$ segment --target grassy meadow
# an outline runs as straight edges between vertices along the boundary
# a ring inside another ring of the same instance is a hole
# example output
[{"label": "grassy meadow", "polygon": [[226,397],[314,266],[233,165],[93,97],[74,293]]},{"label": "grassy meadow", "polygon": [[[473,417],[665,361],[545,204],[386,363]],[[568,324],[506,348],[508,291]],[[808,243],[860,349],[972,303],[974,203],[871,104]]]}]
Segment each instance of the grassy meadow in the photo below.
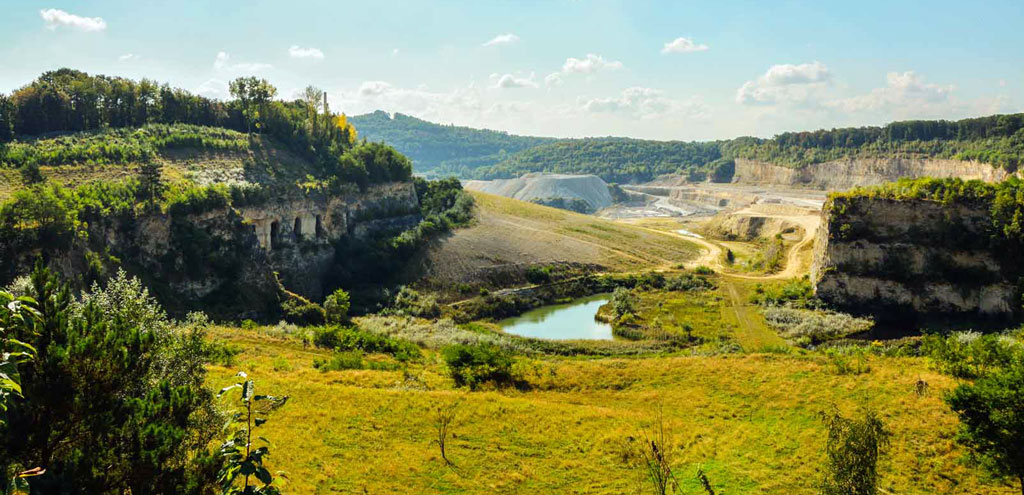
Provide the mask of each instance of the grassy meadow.
[{"label": "grassy meadow", "polygon": [[[925,358],[868,357],[865,374],[841,374],[826,355],[818,353],[730,354],[591,359],[547,358],[525,360],[518,365],[531,367],[528,390],[470,391],[455,389],[436,353],[427,350],[423,361],[395,371],[350,370],[321,372],[313,368],[313,360],[330,355],[270,327],[246,329],[218,327],[212,338],[243,349],[231,366],[211,365],[209,382],[216,387],[231,384],[236,370],[244,370],[257,380],[257,392],[292,396],[288,404],[272,413],[261,434],[273,442],[271,468],[288,472],[288,493],[468,493],[608,494],[637,493],[640,471],[630,467],[630,447],[663,418],[675,470],[686,493],[702,493],[692,474],[701,465],[718,493],[791,494],[814,493],[823,459],[825,429],[818,415],[834,406],[849,415],[867,407],[876,410],[894,435],[880,462],[882,493],[1015,494],[1012,487],[988,479],[960,461],[964,452],[953,440],[957,420],[940,398],[955,382],[931,370]],[[435,444],[435,409],[459,401],[447,452],[456,467],[446,467]],[[925,396],[914,393],[919,378],[931,385]]]}]

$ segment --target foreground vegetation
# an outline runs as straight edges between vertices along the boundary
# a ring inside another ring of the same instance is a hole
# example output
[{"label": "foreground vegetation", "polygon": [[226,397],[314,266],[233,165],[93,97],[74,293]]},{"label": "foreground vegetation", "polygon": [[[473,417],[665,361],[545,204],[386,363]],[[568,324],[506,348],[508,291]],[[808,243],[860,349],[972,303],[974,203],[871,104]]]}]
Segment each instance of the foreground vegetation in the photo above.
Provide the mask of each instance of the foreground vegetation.
[{"label": "foreground vegetation", "polygon": [[[278,444],[275,467],[289,471],[292,492],[433,491],[456,493],[619,493],[635,491],[643,475],[629,464],[630,442],[653,428],[662,414],[674,470],[685,493],[701,493],[694,471],[700,466],[718,493],[815,493],[824,461],[826,426],[818,417],[835,403],[844,415],[856,417],[863,408],[875,409],[893,437],[879,461],[879,487],[891,493],[1015,493],[1015,489],[992,480],[959,460],[965,451],[954,442],[957,419],[941,399],[957,382],[932,370],[926,358],[865,357],[871,371],[858,375],[838,373],[827,356],[816,354],[736,354],[630,359],[573,360],[516,358],[526,387],[472,392],[456,387],[439,352],[426,350],[423,360],[394,371],[363,369],[319,372],[312,365],[329,351],[304,348],[300,342],[271,328],[247,330],[216,329],[216,338],[244,349],[235,363],[261,377],[267,386],[293,397],[288,408],[278,411],[264,433]],[[445,452],[455,467],[449,467],[431,439],[436,438],[436,406],[458,404]],[[211,367],[215,385],[231,383],[234,367]],[[916,393],[918,380],[928,383],[928,393]]]}]

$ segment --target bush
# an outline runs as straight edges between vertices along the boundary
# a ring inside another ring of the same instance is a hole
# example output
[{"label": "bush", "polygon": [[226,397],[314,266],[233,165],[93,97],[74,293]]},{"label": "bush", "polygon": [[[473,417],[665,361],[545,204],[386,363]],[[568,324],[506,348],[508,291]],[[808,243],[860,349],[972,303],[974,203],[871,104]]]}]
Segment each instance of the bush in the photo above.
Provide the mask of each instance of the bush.
[{"label": "bush", "polygon": [[313,367],[323,372],[330,371],[335,371],[355,369],[363,369],[363,352],[358,351],[335,352],[329,360],[314,360]]},{"label": "bush", "polygon": [[618,287],[614,290],[611,301],[614,315],[618,319],[635,312],[635,307],[637,302],[635,297],[630,290],[624,287]]},{"label": "bush", "polygon": [[804,346],[813,345],[870,330],[874,324],[872,320],[865,318],[857,318],[844,313],[823,310],[817,311],[774,306],[765,308],[762,312],[768,324],[780,331],[783,337],[794,340],[799,344]]},{"label": "bush", "polygon": [[326,321],[330,323],[340,323],[348,319],[348,312],[350,308],[350,297],[348,293],[342,289],[338,289],[325,299],[323,306],[325,313]]},{"label": "bush", "polygon": [[714,274],[714,271],[710,268],[704,265],[700,265],[695,268],[694,272],[699,275],[710,275]]},{"label": "bush", "polygon": [[491,383],[497,387],[515,384],[512,371],[513,360],[512,355],[497,345],[485,343],[474,345],[458,344],[446,347],[442,351],[442,355],[457,386],[467,386],[475,390],[486,383]]},{"label": "bush", "polygon": [[318,347],[341,351],[359,351],[369,353],[379,353],[392,355],[398,360],[403,362],[420,359],[422,354],[418,346],[410,341],[385,336],[365,331],[355,327],[343,327],[334,325],[314,329],[313,343]]},{"label": "bush", "polygon": [[291,293],[290,296],[281,306],[286,321],[298,325],[316,325],[323,324],[326,318],[324,309],[320,306],[300,296]]},{"label": "bush", "polygon": [[851,419],[842,417],[837,411],[825,416],[828,438],[826,446],[827,459],[821,489],[821,495],[873,495],[877,493],[877,462],[881,451],[888,443],[890,435],[881,421],[873,412],[866,413],[863,419]]}]

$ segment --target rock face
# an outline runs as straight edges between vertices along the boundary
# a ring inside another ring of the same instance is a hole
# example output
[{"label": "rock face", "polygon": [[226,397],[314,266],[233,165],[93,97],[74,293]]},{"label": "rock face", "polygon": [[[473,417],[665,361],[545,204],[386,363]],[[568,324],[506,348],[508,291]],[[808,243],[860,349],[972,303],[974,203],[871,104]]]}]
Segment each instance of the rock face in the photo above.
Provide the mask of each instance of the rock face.
[{"label": "rock face", "polygon": [[[414,226],[418,221],[418,200],[413,182],[372,185],[362,192],[354,190],[346,194],[332,195],[313,193],[267,199],[255,205],[216,208],[205,212],[189,214],[151,213],[127,222],[111,222],[89,226],[90,246],[78,245],[49,261],[62,272],[70,275],[87,273],[90,269],[87,253],[103,253],[117,258],[117,264],[133,275],[140,277],[173,314],[199,308],[219,318],[275,318],[280,310],[282,288],[317,301],[323,297],[323,281],[334,264],[336,242],[346,236],[365,237],[384,230],[395,231]],[[37,253],[26,252],[18,262],[23,272],[29,270]]]},{"label": "rock face", "polygon": [[923,159],[913,158],[853,158],[809,165],[799,169],[785,167],[765,162],[739,158],[735,160],[736,166],[733,182],[744,184],[803,186],[831,190],[846,190],[856,186],[869,186],[897,180],[904,177],[913,178],[929,176],[938,178],[955,177],[966,179],[978,179],[990,182],[1005,180],[1011,175],[1003,169],[979,162],[932,158]]},{"label": "rock face", "polygon": [[610,206],[613,202],[607,182],[594,175],[580,175],[538,174],[527,174],[517,179],[501,179],[486,181],[466,181],[465,188],[512,198],[523,201],[535,201],[557,199],[559,198],[570,201],[574,199],[585,201],[593,211]]},{"label": "rock face", "polygon": [[841,196],[830,199],[825,206],[822,223],[816,235],[812,276],[817,296],[834,306],[853,312],[869,313],[883,319],[892,317],[993,319],[1006,320],[1017,315],[1020,299],[1015,279],[1003,265],[1006,253],[995,252],[989,245],[991,220],[987,209],[922,200],[902,200]]}]

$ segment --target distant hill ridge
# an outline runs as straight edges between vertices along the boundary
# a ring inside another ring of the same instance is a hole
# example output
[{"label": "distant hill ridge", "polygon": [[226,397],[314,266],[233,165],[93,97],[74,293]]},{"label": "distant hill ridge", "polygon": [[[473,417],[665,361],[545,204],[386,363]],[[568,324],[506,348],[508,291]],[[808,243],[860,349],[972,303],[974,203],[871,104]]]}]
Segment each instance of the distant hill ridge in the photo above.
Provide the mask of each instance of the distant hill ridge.
[{"label": "distant hill ridge", "polygon": [[660,141],[611,137],[564,139],[518,136],[503,132],[437,124],[406,115],[378,112],[350,118],[360,135],[372,141],[384,141],[412,159],[417,173],[429,175],[455,175],[465,179],[513,178],[530,172],[594,174],[609,182],[636,183],[648,181],[664,174],[679,174],[696,181],[708,180],[726,182],[733,180],[736,159],[798,170],[814,165],[846,160],[914,160],[937,159],[987,164],[1013,174],[1024,161],[1024,114],[998,115],[954,121],[938,120],[901,121],[880,126],[783,133],[771,139],[748,137],[706,142]]}]

